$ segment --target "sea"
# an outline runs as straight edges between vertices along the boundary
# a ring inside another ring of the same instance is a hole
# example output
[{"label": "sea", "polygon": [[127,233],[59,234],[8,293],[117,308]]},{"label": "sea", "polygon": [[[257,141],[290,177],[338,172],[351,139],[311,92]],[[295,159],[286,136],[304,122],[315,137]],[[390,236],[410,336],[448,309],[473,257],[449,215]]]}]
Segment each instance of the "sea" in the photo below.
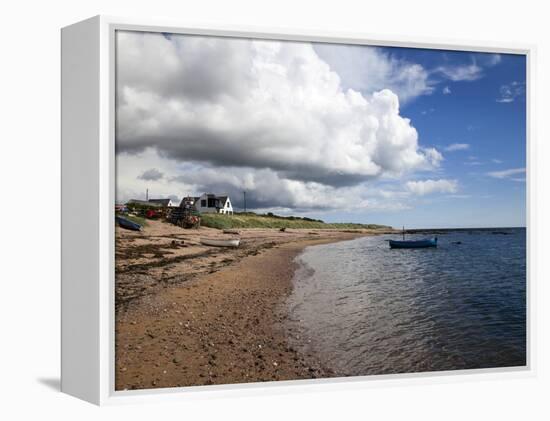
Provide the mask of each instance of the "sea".
[{"label": "sea", "polygon": [[416,249],[390,249],[388,239],[401,239],[400,234],[364,237],[354,240],[308,247],[296,258],[299,268],[295,274],[293,291],[284,305],[290,317],[287,325],[294,345],[306,353],[316,355],[327,367],[344,376],[441,371],[448,370],[526,366],[526,232],[525,228],[442,230],[406,235],[409,240],[438,236],[438,248]]}]

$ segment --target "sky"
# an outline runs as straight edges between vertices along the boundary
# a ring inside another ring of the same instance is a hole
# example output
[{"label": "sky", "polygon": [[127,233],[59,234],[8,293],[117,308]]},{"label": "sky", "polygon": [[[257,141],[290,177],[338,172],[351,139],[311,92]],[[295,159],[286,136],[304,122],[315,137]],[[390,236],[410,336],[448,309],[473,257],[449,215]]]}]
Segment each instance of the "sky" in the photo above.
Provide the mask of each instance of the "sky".
[{"label": "sky", "polygon": [[117,98],[116,119],[117,203],[145,197],[146,188],[150,198],[197,196],[205,192],[230,195],[235,210],[241,210],[245,190],[248,210],[313,217],[332,222],[378,223],[400,227],[485,227],[526,226],[526,67],[525,56],[421,49],[290,42],[121,31],[117,32]]}]

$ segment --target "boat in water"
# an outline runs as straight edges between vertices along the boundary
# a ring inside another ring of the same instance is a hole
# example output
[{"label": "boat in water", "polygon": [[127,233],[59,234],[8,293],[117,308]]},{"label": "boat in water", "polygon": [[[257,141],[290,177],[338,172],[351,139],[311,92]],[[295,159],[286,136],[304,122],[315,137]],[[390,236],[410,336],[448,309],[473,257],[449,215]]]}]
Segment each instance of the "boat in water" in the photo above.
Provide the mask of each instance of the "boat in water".
[{"label": "boat in water", "polygon": [[222,247],[238,247],[240,243],[240,239],[234,239],[214,238],[201,238],[200,241],[203,245]]},{"label": "boat in water", "polygon": [[142,226],[128,219],[118,216],[116,216],[116,221],[120,227],[127,229],[136,231],[140,231],[142,230]]},{"label": "boat in water", "polygon": [[420,248],[437,247],[437,237],[429,239],[413,240],[401,240],[403,241],[389,240],[390,248]]}]

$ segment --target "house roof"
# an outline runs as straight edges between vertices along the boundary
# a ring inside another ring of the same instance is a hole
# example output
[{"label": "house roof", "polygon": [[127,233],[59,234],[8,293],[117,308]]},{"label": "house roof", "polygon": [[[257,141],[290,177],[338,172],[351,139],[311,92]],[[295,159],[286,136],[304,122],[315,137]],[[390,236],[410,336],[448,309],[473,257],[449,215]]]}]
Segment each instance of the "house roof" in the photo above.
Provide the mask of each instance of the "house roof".
[{"label": "house roof", "polygon": [[182,207],[187,203],[185,202],[191,201],[194,203],[196,203],[200,198],[201,197],[186,196],[188,197],[183,197],[180,203],[180,207]]},{"label": "house roof", "polygon": [[149,199],[149,203],[155,203],[160,204],[166,206],[168,206],[171,201],[171,199],[169,198],[164,198],[160,199]]},{"label": "house roof", "polygon": [[229,197],[226,193],[221,194],[207,193],[202,193],[204,194],[200,197],[205,196],[209,198],[226,199]]},{"label": "house roof", "polygon": [[[224,206],[225,204],[229,198],[230,197],[226,194],[221,195],[210,193],[202,193],[204,194],[199,197],[190,197],[195,201],[193,202],[197,202],[202,198],[200,197],[205,197],[208,199],[216,199],[222,203]],[[186,199],[185,197],[184,200]]]}]

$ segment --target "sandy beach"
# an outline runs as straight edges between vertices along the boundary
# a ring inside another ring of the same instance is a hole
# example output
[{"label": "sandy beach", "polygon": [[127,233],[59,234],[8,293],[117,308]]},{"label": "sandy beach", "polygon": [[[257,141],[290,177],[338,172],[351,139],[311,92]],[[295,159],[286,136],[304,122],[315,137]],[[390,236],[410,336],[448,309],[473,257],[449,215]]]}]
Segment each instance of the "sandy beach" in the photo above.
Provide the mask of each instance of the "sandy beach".
[{"label": "sandy beach", "polygon": [[294,335],[293,344],[300,340],[285,323],[288,317],[281,304],[292,289],[292,280],[295,268],[294,257],[309,245],[347,240],[374,233],[367,230],[352,232],[332,230],[296,230],[246,229],[240,230],[241,246],[235,249],[202,246],[200,237],[220,237],[221,231],[208,228],[186,230],[160,221],[150,221],[144,231],[136,232],[116,229],[116,390],[234,383],[326,377],[334,375],[315,355],[303,354],[289,344],[288,335]]}]

